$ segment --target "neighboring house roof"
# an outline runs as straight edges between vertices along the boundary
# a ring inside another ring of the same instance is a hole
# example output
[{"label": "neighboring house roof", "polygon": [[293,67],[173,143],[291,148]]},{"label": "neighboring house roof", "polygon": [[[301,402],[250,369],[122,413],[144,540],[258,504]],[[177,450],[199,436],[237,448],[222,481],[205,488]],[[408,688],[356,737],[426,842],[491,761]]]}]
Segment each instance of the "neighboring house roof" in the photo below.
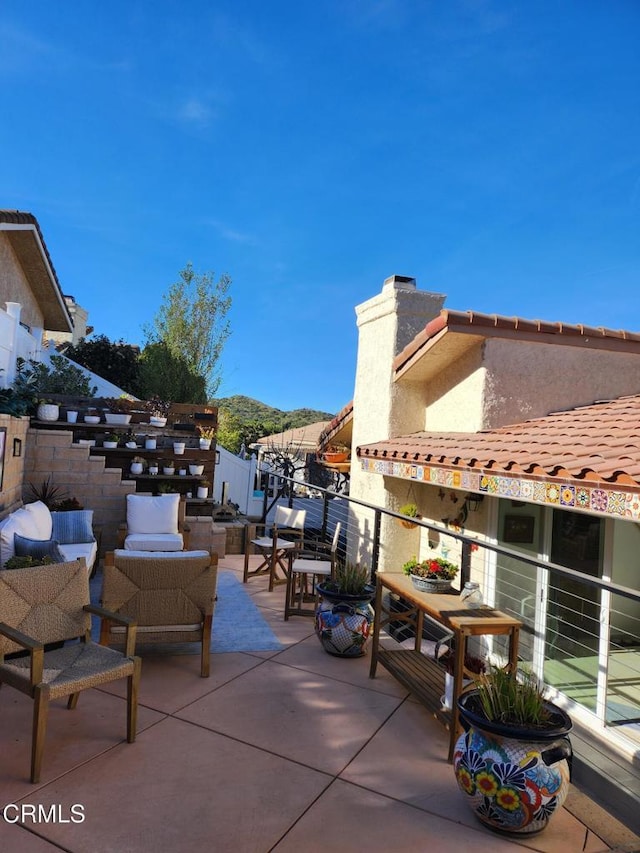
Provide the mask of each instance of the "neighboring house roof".
[{"label": "neighboring house roof", "polygon": [[318,437],[318,447],[320,452],[332,443],[342,443],[347,445],[351,445],[353,417],[353,401],[351,401],[329,422]]},{"label": "neighboring house roof", "polygon": [[5,233],[16,256],[23,270],[36,300],[43,314],[44,328],[56,331],[71,331],[73,327],[56,273],[37,220],[32,214],[20,211],[0,210],[0,231]]},{"label": "neighboring house roof", "polygon": [[269,447],[272,446],[279,448],[305,449],[314,450],[317,446],[319,436],[328,424],[327,420],[295,428],[279,433],[262,437],[257,440],[256,444]]},{"label": "neighboring house roof", "polygon": [[[464,312],[443,309],[437,317],[430,321],[394,359],[394,370],[397,379],[408,374],[412,380],[424,379],[451,364],[452,360],[477,343],[489,337],[526,341],[640,353],[640,333],[579,325],[486,314],[470,311]],[[429,352],[429,359],[423,358]]]},{"label": "neighboring house roof", "polygon": [[544,503],[640,518],[640,394],[557,412],[539,418],[478,433],[447,433],[423,432],[358,447],[357,452],[367,470],[515,498],[519,497]]}]

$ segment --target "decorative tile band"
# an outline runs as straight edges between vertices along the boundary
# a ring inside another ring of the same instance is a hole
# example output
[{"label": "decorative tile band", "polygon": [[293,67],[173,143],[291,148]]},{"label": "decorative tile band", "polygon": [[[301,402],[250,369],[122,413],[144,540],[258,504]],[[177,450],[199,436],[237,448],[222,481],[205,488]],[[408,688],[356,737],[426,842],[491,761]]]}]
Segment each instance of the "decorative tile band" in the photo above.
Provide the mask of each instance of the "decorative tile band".
[{"label": "decorative tile band", "polygon": [[635,520],[640,520],[640,494],[612,489],[564,484],[553,481],[528,480],[469,471],[463,471],[396,461],[367,458],[360,458],[362,471],[427,483],[492,495],[502,498],[569,508],[590,513],[595,513]]}]

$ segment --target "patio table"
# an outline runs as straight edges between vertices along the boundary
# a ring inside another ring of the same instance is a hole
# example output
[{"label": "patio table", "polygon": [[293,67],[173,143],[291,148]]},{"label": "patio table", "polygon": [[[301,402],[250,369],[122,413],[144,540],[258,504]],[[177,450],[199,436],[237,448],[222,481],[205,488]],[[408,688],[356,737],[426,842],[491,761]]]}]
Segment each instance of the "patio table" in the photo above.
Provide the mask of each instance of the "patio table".
[{"label": "patio table", "polygon": [[[507,635],[509,644],[508,665],[512,673],[516,670],[520,627],[522,623],[516,618],[487,606],[473,608],[461,601],[458,595],[419,592],[413,585],[409,577],[399,573],[378,572],[376,585],[375,616],[370,669],[370,677],[374,679],[378,663],[382,664],[394,677],[408,689],[449,728],[450,738],[448,760],[452,760],[455,744],[461,729],[457,704],[457,700],[462,690],[464,677],[473,678],[473,674],[467,671],[464,665],[468,637],[483,635]],[[444,671],[434,658],[427,657],[421,650],[425,616],[453,632],[455,642],[453,699],[451,712],[441,708],[440,698],[444,691]],[[380,647],[380,629],[391,622],[405,621],[415,627],[415,649],[395,648]],[[411,606],[404,612],[392,611],[383,606],[384,590],[399,595]]]}]

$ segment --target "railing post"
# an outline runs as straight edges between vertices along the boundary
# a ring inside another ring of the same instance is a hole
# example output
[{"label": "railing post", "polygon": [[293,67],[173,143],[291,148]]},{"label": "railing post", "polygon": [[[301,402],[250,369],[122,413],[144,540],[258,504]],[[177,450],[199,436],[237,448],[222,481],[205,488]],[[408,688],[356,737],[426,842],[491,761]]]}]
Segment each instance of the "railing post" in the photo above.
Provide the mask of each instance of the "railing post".
[{"label": "railing post", "polygon": [[460,588],[463,589],[466,582],[470,581],[471,553],[471,544],[467,539],[462,540],[461,559]]},{"label": "railing post", "polygon": [[374,520],[373,543],[372,554],[371,577],[372,583],[375,579],[375,576],[377,572],[379,559],[380,545],[381,515],[380,509],[376,509],[374,512]]},{"label": "railing post", "polygon": [[323,494],[323,501],[322,524],[322,541],[326,541],[327,537],[328,519],[328,513],[329,509],[327,492],[325,491]]}]

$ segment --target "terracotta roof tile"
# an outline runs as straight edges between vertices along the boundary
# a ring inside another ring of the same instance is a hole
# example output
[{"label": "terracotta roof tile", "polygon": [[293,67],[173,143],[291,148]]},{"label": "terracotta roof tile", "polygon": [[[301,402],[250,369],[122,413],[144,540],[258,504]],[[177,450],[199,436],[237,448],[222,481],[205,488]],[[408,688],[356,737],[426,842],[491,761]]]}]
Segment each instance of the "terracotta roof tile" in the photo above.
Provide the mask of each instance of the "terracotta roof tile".
[{"label": "terracotta roof tile", "polygon": [[640,395],[633,395],[551,414],[544,417],[479,433],[450,433],[422,432],[360,447],[356,450],[359,456],[400,460],[472,470],[490,470],[494,472],[532,474],[549,478],[597,481],[640,486]]},{"label": "terracotta roof tile", "polygon": [[348,402],[328,424],[320,435],[318,441],[318,447],[322,449],[331,442],[331,440],[345,425],[349,420],[353,418],[353,401]]},{"label": "terracotta roof tile", "polygon": [[603,327],[592,327],[584,325],[507,316],[495,314],[491,315],[470,311],[465,312],[443,309],[437,317],[430,321],[394,359],[394,367],[397,372],[422,349],[427,347],[444,331],[472,332],[476,334],[491,336],[491,330],[498,330],[516,335],[552,335],[564,339],[581,338],[606,339],[636,343],[640,342],[640,333],[623,330],[614,330]]}]

